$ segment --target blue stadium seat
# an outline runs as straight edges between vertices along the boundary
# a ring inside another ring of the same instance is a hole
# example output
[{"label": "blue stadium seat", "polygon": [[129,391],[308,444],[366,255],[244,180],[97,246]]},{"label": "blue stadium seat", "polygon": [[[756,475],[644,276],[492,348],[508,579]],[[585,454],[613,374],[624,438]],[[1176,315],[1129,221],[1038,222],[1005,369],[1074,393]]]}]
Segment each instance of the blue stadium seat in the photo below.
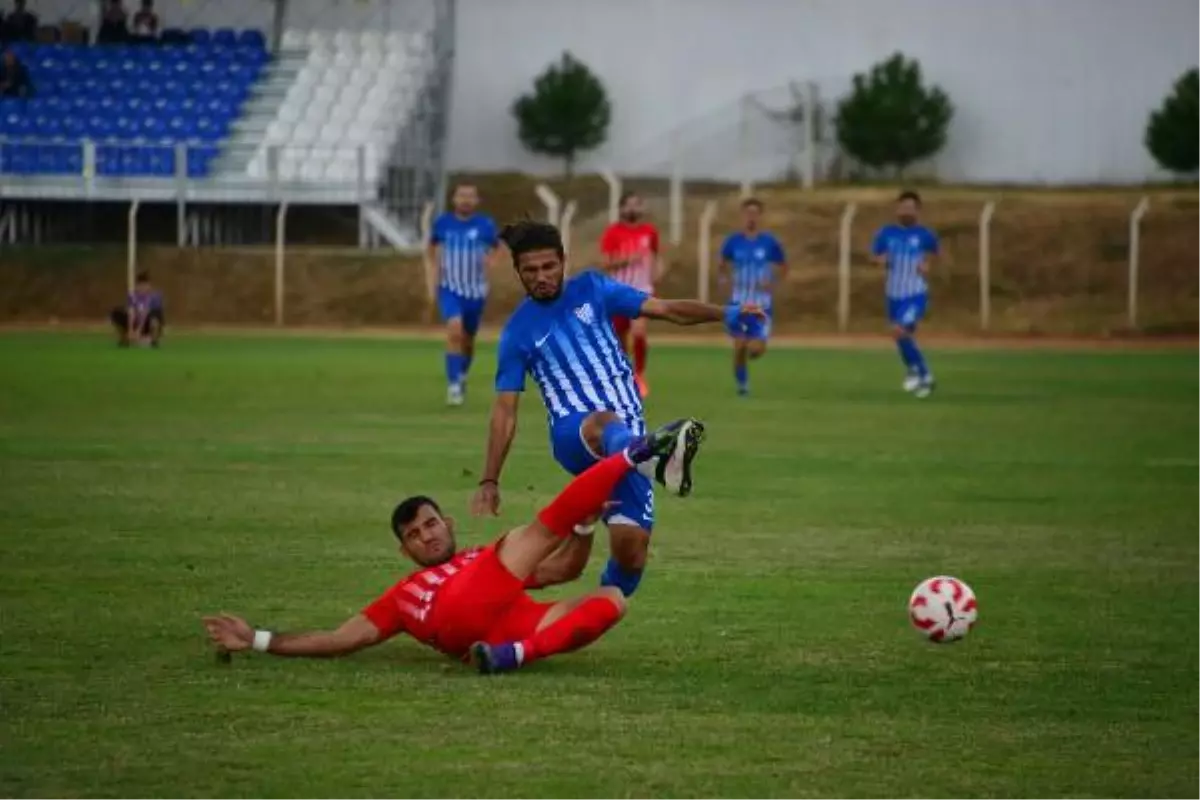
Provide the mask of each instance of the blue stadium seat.
[{"label": "blue stadium seat", "polygon": [[231,28],[223,28],[213,31],[212,38],[213,43],[218,45],[233,46],[237,44],[238,38],[238,32]]},{"label": "blue stadium seat", "polygon": [[237,44],[244,47],[253,47],[262,50],[266,50],[266,39],[263,33],[256,29],[247,29],[239,32],[237,36]]},{"label": "blue stadium seat", "polygon": [[212,33],[206,28],[193,28],[188,32],[192,43],[197,45],[210,43],[213,38]]}]

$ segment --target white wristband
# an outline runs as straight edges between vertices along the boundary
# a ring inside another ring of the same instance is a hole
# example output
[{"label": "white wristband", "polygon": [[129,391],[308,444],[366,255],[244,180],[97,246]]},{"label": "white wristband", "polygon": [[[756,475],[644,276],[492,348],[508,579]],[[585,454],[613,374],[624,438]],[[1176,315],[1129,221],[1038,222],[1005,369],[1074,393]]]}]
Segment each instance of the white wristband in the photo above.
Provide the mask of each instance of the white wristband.
[{"label": "white wristband", "polygon": [[594,534],[595,526],[590,524],[588,525],[576,525],[574,528],[575,535],[583,537],[591,536]]},{"label": "white wristband", "polygon": [[256,652],[264,653],[268,652],[273,635],[270,631],[264,630],[255,630],[252,647]]}]

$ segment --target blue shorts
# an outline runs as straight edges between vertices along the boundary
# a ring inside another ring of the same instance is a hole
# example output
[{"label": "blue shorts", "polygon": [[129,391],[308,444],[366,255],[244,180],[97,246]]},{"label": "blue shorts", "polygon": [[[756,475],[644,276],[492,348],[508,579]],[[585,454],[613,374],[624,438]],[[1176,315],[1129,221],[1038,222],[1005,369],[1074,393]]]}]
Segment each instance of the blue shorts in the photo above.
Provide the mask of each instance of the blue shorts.
[{"label": "blue shorts", "polygon": [[[603,513],[603,520],[608,524],[627,524],[637,526],[649,532],[654,528],[654,496],[652,480],[632,469],[617,485],[610,499],[619,505]],[[591,412],[573,414],[567,417],[554,419],[550,427],[550,441],[554,459],[573,476],[581,473],[602,459],[588,448],[581,435],[581,426]]]},{"label": "blue shorts", "polygon": [[733,324],[726,323],[726,331],[731,338],[737,339],[767,341],[770,336],[773,318],[773,311],[768,307],[765,319],[744,315],[740,315]]},{"label": "blue shorts", "polygon": [[889,320],[892,324],[899,325],[911,330],[915,329],[917,325],[923,318],[926,312],[928,297],[924,294],[901,298],[887,298]]},{"label": "blue shorts", "polygon": [[445,287],[440,287],[438,291],[438,305],[441,322],[446,323],[454,319],[461,319],[464,332],[473,337],[479,329],[487,298],[470,298],[459,294]]}]

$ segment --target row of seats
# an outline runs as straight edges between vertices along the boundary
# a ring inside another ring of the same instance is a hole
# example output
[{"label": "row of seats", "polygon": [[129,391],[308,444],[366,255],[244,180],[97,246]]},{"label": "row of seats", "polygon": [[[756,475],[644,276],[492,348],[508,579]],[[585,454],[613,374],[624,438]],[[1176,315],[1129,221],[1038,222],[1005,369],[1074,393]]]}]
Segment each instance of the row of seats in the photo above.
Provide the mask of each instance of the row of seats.
[{"label": "row of seats", "polygon": [[336,31],[288,29],[283,36],[282,45],[285,49],[293,50],[302,49],[317,51],[353,51],[374,52],[401,49],[417,49],[426,47],[429,39],[428,33],[416,31],[386,31],[376,30],[356,31],[340,30]]},{"label": "row of seats", "polygon": [[[0,174],[80,176],[84,173],[85,162],[83,146],[70,144],[29,144],[14,142],[0,143]],[[172,145],[101,145],[96,146],[95,161],[95,175],[108,178],[145,176],[152,177],[170,177],[176,174],[176,150]],[[185,155],[188,177],[200,178],[208,175],[220,151],[215,145],[190,145]]]}]

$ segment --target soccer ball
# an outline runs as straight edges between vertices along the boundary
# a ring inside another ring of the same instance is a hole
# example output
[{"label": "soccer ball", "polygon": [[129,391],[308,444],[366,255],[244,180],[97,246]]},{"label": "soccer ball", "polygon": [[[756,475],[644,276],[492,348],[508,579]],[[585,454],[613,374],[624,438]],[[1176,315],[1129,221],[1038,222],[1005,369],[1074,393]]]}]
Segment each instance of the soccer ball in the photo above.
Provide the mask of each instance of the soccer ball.
[{"label": "soccer ball", "polygon": [[944,575],[929,578],[923,581],[916,587],[909,600],[909,617],[914,627],[929,640],[936,643],[946,643],[956,641],[966,636],[977,620],[977,602],[973,590],[964,582],[956,578]]}]

